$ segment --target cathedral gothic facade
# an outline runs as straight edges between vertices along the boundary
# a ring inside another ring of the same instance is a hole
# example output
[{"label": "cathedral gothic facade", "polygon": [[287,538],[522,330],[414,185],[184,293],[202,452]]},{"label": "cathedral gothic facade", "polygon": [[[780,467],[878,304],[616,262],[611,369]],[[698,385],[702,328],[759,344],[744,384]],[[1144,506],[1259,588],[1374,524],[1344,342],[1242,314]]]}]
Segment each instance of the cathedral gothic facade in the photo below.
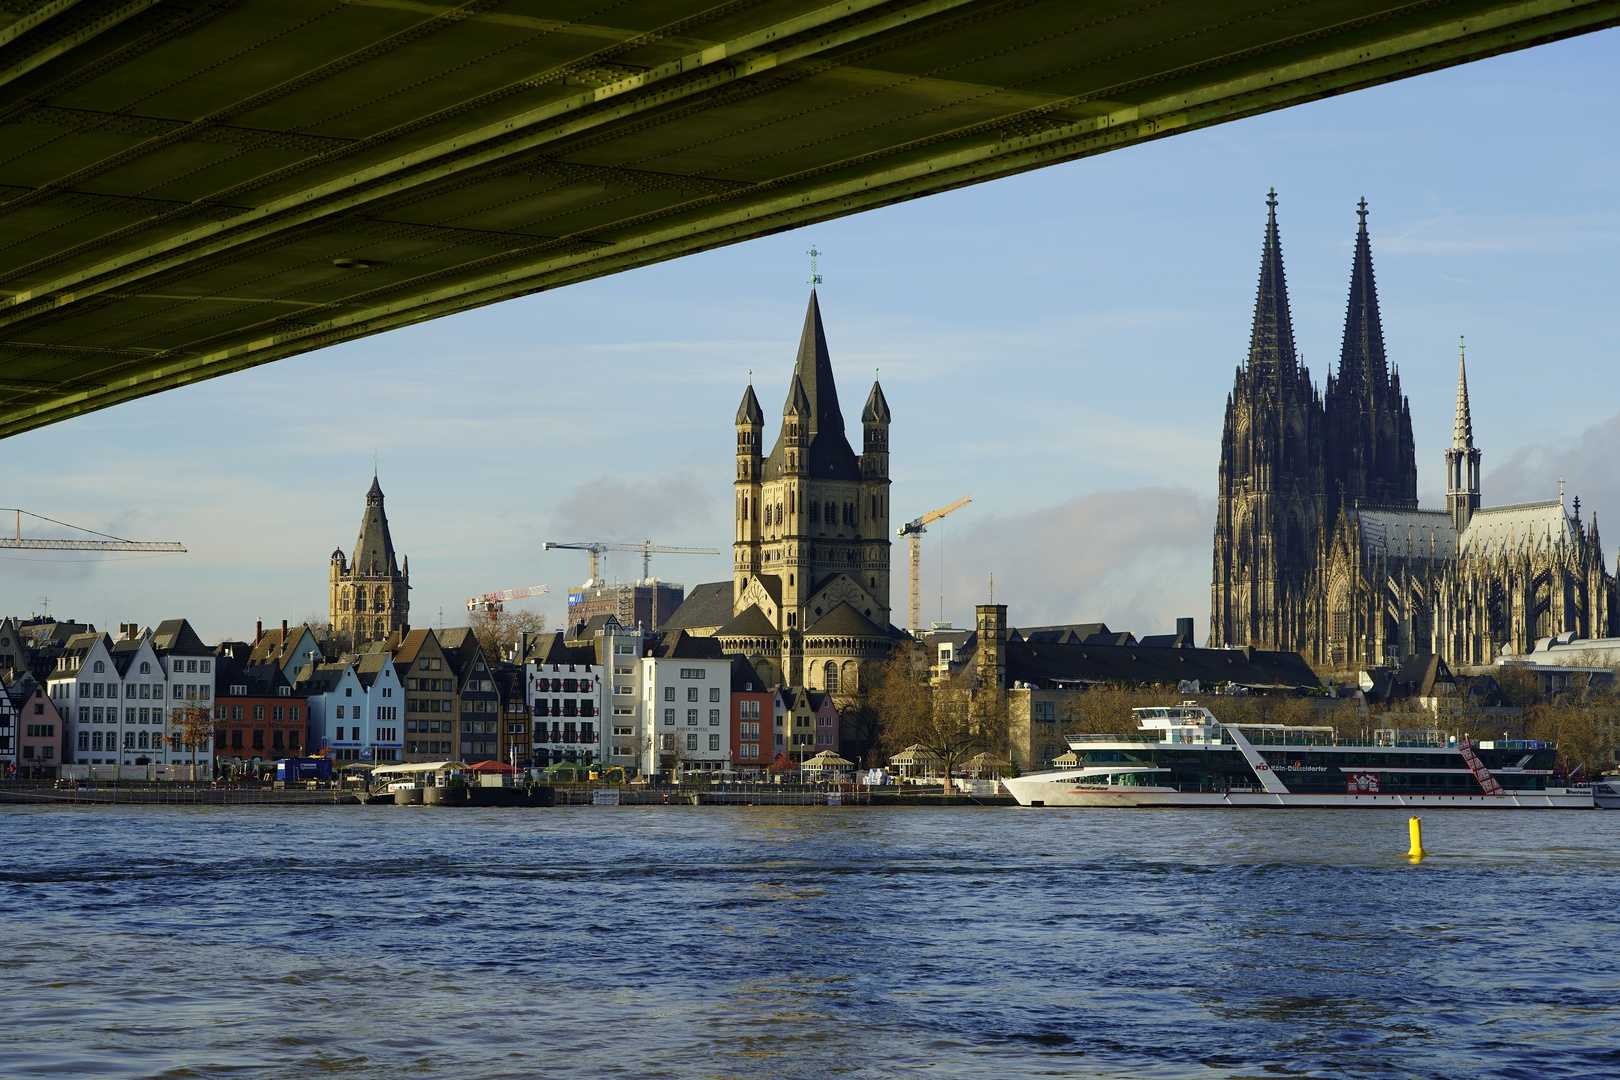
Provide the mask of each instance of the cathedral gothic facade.
[{"label": "cathedral gothic facade", "polygon": [[384,641],[397,631],[402,635],[408,631],[409,589],[408,556],[402,568],[396,560],[379,482],[375,476],[368,493],[358,539],[351,560],[339,548],[331,554],[329,576],[329,618],[332,629],[341,637],[346,637],[354,650],[372,641]]},{"label": "cathedral gothic facade", "polygon": [[847,441],[816,294],[812,289],[797,357],[772,450],[765,452],[766,418],[750,384],[737,413],[733,619],[716,632],[726,652],[747,656],[761,673],[772,673],[782,684],[848,694],[858,689],[863,664],[886,657],[898,633],[890,624],[889,406],[875,381],[862,412],[862,451],[858,456]]},{"label": "cathedral gothic facade", "polygon": [[1538,639],[1566,633],[1588,638],[1613,635],[1615,579],[1606,572],[1595,521],[1582,522],[1578,497],[1569,508],[1562,496],[1541,502],[1482,509],[1480,498],[1480,452],[1474,445],[1464,366],[1460,360],[1453,440],[1445,455],[1448,495],[1445,510],[1419,509],[1411,410],[1384,350],[1364,199],[1361,204],[1339,367],[1320,394],[1295,352],[1273,191],[1268,211],[1249,355],[1227,401],[1218,479],[1210,643],[1213,647],[1259,645],[1297,651],[1334,670],[1395,663],[1414,653],[1438,653],[1454,666],[1489,665],[1505,649],[1527,653]]}]

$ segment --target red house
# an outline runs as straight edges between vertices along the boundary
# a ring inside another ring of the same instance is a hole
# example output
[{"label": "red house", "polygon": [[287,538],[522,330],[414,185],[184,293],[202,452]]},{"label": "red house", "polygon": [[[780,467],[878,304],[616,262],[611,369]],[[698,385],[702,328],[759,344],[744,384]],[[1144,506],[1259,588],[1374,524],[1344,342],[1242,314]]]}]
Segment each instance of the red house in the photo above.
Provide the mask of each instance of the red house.
[{"label": "red house", "polygon": [[739,657],[732,665],[731,704],[731,761],[733,771],[745,774],[761,773],[771,764],[778,750],[774,738],[776,693],[765,686],[751,664]]}]

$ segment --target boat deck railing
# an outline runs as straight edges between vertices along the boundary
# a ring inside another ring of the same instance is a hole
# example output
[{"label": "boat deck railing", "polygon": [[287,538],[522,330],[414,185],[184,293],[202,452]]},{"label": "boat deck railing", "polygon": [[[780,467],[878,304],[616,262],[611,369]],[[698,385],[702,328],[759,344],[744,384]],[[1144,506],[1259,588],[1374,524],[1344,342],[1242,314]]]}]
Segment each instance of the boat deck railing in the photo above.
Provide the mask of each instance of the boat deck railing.
[{"label": "boat deck railing", "polygon": [[[1409,740],[1302,738],[1280,738],[1250,735],[1246,739],[1254,747],[1304,747],[1313,746],[1347,748],[1381,748],[1456,749],[1457,743],[1444,740]],[[1217,740],[1168,740],[1160,733],[1148,734],[1071,734],[1064,736],[1070,744],[1127,743],[1186,747],[1209,746],[1231,747],[1235,745],[1228,737]]]}]

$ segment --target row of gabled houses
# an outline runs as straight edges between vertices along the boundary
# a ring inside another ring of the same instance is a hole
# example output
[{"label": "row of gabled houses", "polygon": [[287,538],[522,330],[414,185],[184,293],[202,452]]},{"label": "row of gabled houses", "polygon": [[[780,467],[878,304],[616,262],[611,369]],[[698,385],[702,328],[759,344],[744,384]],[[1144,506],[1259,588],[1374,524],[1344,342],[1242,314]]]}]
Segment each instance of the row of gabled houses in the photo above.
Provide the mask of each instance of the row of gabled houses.
[{"label": "row of gabled houses", "polygon": [[528,635],[504,657],[489,656],[471,627],[404,630],[344,653],[309,625],[256,628],[253,640],[206,645],[184,619],[120,626],[115,636],[87,624],[41,618],[0,620],[0,773],[51,778],[65,766],[185,766],[185,776],[261,776],[279,759],[324,754],[341,765],[500,760],[526,770],[565,763],[624,767],[628,775],[680,771],[750,775],[840,748],[839,711],[828,693],[767,685],[746,659],[721,653],[718,640],[677,631],[653,635],[602,615],[565,633]]}]

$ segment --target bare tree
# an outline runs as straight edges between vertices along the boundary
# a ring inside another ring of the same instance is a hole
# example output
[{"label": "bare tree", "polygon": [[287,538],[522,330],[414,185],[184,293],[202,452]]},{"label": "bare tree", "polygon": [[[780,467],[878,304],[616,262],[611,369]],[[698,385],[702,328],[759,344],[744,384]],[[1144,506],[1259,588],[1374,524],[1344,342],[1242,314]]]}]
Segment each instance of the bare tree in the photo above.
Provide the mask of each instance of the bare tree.
[{"label": "bare tree", "polygon": [[469,614],[468,625],[473,629],[486,658],[492,661],[502,660],[521,640],[523,634],[539,635],[545,631],[546,619],[544,614],[531,610],[497,611],[492,615],[475,612]]},{"label": "bare tree", "polygon": [[972,692],[962,686],[948,684],[937,688],[930,684],[926,665],[916,663],[911,649],[902,649],[878,669],[869,704],[876,710],[884,744],[891,754],[915,744],[939,758],[943,768],[944,791],[949,795],[957,762],[986,747],[990,737],[983,724],[983,708],[976,717]]},{"label": "bare tree", "polygon": [[213,708],[209,706],[194,705],[183,710],[174,718],[177,726],[173,737],[176,749],[189,748],[192,780],[196,778],[195,770],[198,746],[213,739],[216,727]]}]

